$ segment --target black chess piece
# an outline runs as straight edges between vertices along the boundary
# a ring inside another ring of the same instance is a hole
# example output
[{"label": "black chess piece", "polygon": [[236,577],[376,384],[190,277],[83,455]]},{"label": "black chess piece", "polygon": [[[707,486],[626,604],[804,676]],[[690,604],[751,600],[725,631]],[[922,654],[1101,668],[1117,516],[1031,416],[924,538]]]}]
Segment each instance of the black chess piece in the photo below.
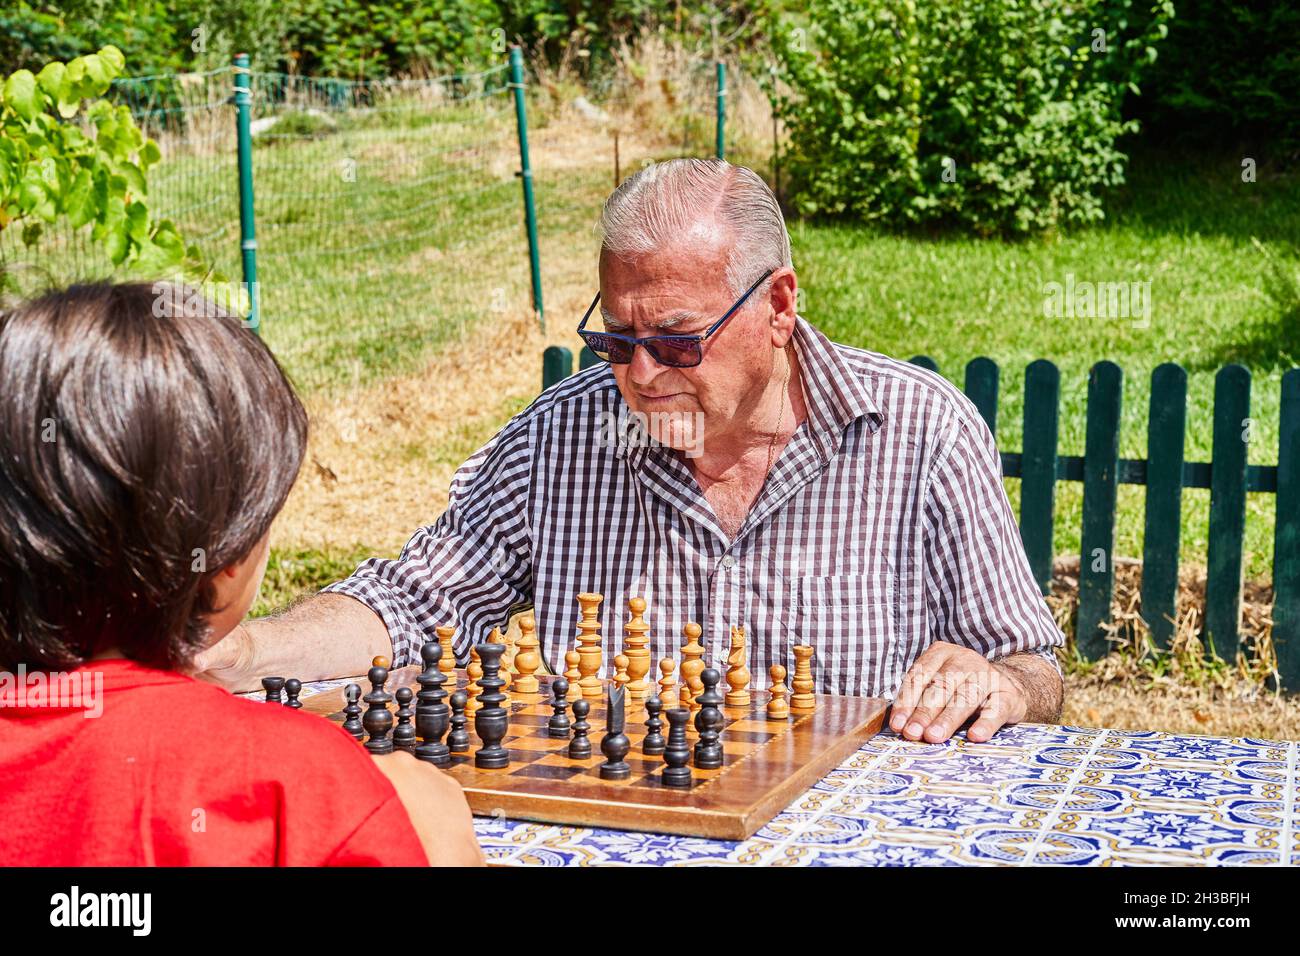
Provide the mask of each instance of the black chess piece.
[{"label": "black chess piece", "polygon": [[445,701],[449,694],[442,688],[447,678],[438,667],[442,654],[442,647],[437,640],[425,643],[420,650],[424,667],[416,680],[422,688],[417,696],[416,727],[423,741],[415,748],[415,755],[420,759],[443,767],[451,762],[449,745],[441,741],[449,726],[450,709]]},{"label": "black chess piece", "polygon": [[454,754],[468,753],[471,742],[470,734],[467,729],[468,719],[465,712],[467,706],[468,696],[465,690],[458,690],[450,696],[451,717],[450,721],[451,729],[447,743],[450,752]]},{"label": "black chess piece", "polygon": [[410,687],[402,687],[397,690],[395,695],[398,706],[396,715],[397,723],[392,736],[394,747],[414,753],[417,737],[416,729],[413,721],[415,712],[411,705],[415,696]]},{"label": "black chess piece", "polygon": [[508,729],[508,713],[502,705],[507,696],[500,691],[505,682],[499,675],[501,658],[506,649],[506,644],[486,643],[476,645],[483,671],[483,676],[478,682],[484,691],[477,697],[482,706],[475,712],[475,730],[483,745],[475,754],[475,766],[484,769],[499,769],[509,766],[509,751],[501,745]]},{"label": "black chess piece", "polygon": [[568,703],[566,697],[570,684],[564,677],[558,677],[552,682],[551,687],[553,698],[551,705],[554,713],[548,720],[548,737],[556,739],[568,739],[571,725],[567,712]]},{"label": "black chess piece", "polygon": [[650,696],[644,704],[648,717],[646,722],[647,734],[643,740],[642,752],[647,755],[659,755],[665,752],[666,742],[661,732],[663,725],[660,715],[662,708],[662,702],[658,696]]},{"label": "black chess piece", "polygon": [[372,666],[369,671],[367,677],[373,688],[364,698],[368,706],[363,718],[363,725],[370,738],[365,743],[366,749],[373,754],[385,754],[392,753],[394,746],[389,734],[394,724],[394,719],[387,706],[393,699],[393,695],[384,688],[388,678],[388,669],[380,666]]},{"label": "black chess piece", "polygon": [[361,696],[361,688],[358,684],[350,683],[345,687],[345,698],[347,702],[343,711],[344,717],[343,728],[357,740],[364,739],[365,733],[361,719],[362,709],[359,703]]},{"label": "black chess piece", "polygon": [[284,690],[286,697],[283,705],[295,709],[301,709],[303,705],[299,698],[302,688],[302,682],[294,677],[285,681]]},{"label": "black chess piece", "polygon": [[665,712],[670,728],[664,755],[666,766],[661,775],[662,784],[669,787],[688,788],[692,785],[692,771],[688,764],[691,754],[686,728],[690,717],[690,709],[683,707],[671,709]]},{"label": "black chess piece", "polygon": [[598,767],[600,779],[615,780],[624,780],[629,778],[631,774],[630,766],[624,759],[630,749],[630,741],[624,732],[625,710],[625,689],[621,687],[611,687],[607,693],[607,721],[606,732],[601,742],[600,748],[607,760]]},{"label": "black chess piece", "polygon": [[584,699],[578,699],[573,704],[574,723],[572,727],[573,731],[573,736],[568,748],[568,755],[570,759],[580,760],[589,758],[592,753],[592,746],[588,736],[590,725],[587,719],[590,709],[590,703]]},{"label": "black chess piece", "polygon": [[265,677],[260,681],[266,693],[265,700],[268,703],[282,703],[281,691],[286,683],[285,678],[281,677]]},{"label": "black chess piece", "polygon": [[718,670],[710,667],[701,672],[700,677],[704,689],[695,700],[702,705],[696,716],[696,728],[699,735],[694,751],[694,767],[701,769],[719,769],[723,763],[723,750],[720,740],[720,732],[725,720],[720,708],[724,698],[716,688],[722,677]]}]

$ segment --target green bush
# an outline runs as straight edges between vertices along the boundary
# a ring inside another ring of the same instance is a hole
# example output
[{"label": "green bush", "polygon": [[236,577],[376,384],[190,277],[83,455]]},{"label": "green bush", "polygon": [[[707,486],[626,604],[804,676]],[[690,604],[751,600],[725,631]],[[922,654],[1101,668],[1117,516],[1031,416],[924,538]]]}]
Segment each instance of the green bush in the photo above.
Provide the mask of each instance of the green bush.
[{"label": "green bush", "polygon": [[1124,95],[1150,60],[1172,6],[1166,0],[1130,19],[1128,0],[1085,0],[1069,8],[1053,0],[982,0],[958,5],[892,0],[830,0],[810,6],[806,21],[781,17],[771,32],[779,73],[794,91],[777,102],[792,145],[783,160],[793,203],[804,214],[846,215],[890,225],[956,225],[979,234],[1023,235],[1103,218],[1102,191],[1123,181],[1126,158],[1116,140],[1137,125],[1120,117]]},{"label": "green bush", "polygon": [[1285,158],[1300,151],[1300,8],[1291,0],[1176,0],[1177,12],[1149,77],[1142,84],[1142,96],[1133,103],[1133,113],[1162,142],[1173,140],[1199,146],[1246,146],[1269,158]]}]

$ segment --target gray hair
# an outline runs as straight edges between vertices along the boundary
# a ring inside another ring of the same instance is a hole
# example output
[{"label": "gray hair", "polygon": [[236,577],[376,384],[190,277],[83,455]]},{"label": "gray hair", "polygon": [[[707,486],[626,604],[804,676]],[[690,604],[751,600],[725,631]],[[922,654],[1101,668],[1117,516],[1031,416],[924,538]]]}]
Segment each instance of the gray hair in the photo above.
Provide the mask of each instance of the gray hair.
[{"label": "gray hair", "polygon": [[792,265],[790,240],[779,203],[767,184],[751,169],[721,160],[688,158],[651,164],[625,180],[606,200],[601,214],[602,250],[625,259],[641,255],[679,241],[692,225],[708,218],[728,229],[735,237],[725,274],[733,295],[740,296],[766,269]]}]

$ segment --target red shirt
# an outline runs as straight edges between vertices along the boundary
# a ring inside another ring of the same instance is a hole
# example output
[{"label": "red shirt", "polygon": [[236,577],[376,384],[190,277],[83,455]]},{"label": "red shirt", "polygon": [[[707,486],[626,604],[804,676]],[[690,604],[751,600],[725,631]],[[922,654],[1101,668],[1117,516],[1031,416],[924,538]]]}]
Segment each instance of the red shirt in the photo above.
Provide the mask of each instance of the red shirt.
[{"label": "red shirt", "polygon": [[0,690],[0,865],[427,865],[427,858],[395,791],[364,750],[337,724],[286,707],[238,698],[217,687],[177,673],[155,670],[127,660],[104,660],[71,672],[90,690],[96,675],[102,675],[101,715],[88,717],[87,698],[65,698],[58,707],[33,698],[30,673],[24,697],[15,697],[12,681]]}]

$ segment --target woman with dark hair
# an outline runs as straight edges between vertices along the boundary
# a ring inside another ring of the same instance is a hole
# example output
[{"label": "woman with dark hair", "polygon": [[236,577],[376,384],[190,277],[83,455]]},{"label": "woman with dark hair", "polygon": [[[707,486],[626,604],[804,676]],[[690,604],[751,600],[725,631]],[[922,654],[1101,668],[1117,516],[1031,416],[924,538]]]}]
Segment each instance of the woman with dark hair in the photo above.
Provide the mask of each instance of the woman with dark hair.
[{"label": "woman with dark hair", "polygon": [[81,285],[49,293],[0,318],[0,669],[0,817],[6,821],[0,864],[175,865],[265,865],[479,863],[481,859],[464,796],[450,777],[401,753],[373,761],[341,728],[296,710],[245,700],[186,675],[193,656],[230,632],[248,612],[266,567],[270,527],[296,480],[306,445],[307,415],[274,358],[257,336],[188,288],[164,284]]}]

